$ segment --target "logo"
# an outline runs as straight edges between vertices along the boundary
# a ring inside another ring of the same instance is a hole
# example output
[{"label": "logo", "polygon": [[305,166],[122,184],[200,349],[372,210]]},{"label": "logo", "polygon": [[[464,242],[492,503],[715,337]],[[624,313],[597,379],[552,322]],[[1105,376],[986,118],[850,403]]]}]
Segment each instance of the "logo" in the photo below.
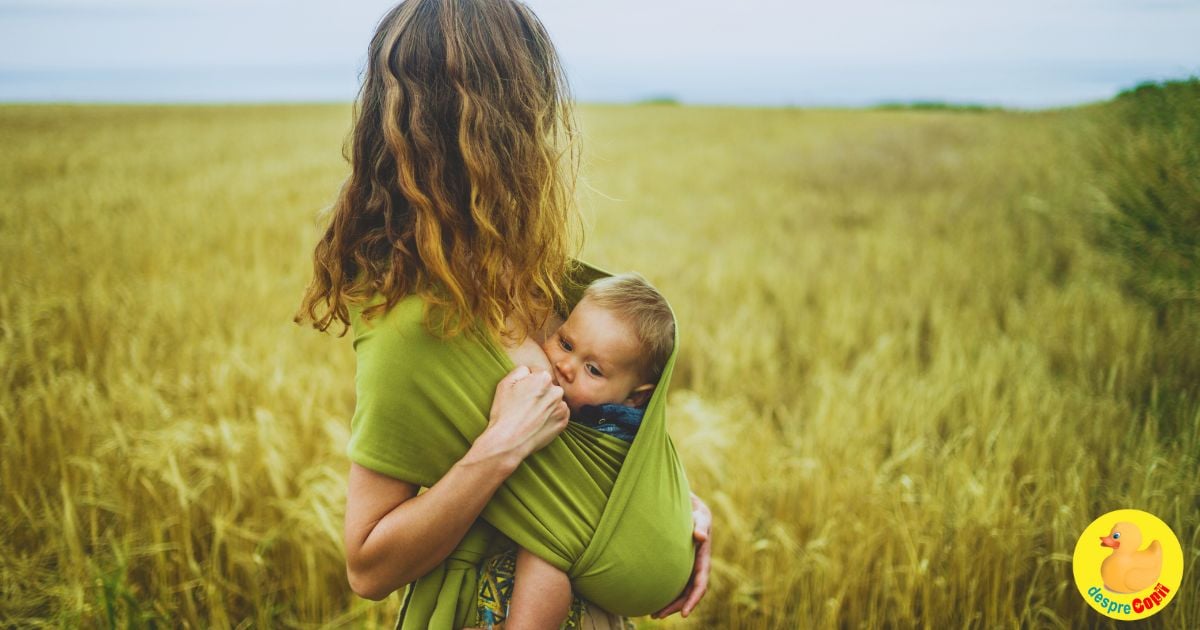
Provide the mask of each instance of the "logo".
[{"label": "logo", "polygon": [[1094,520],[1084,531],[1077,542],[1073,557],[1074,578],[1080,592],[1092,608],[1113,619],[1124,620],[1142,619],[1158,613],[1174,598],[1182,581],[1183,561],[1182,549],[1173,531],[1161,520],[1149,513],[1132,509],[1123,509],[1110,512]]}]

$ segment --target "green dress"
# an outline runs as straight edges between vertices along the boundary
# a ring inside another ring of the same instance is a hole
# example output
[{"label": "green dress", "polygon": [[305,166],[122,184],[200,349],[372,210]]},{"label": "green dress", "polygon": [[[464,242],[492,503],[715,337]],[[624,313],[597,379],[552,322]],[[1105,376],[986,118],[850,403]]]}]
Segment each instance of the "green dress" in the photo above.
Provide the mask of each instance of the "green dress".
[{"label": "green dress", "polygon": [[[678,348],[678,325],[676,347],[648,404],[644,421],[632,445],[572,422],[550,445],[527,458],[498,490],[458,546],[442,564],[407,588],[398,628],[461,628],[474,622],[479,564],[517,543],[567,573],[577,595],[618,616],[641,616],[658,610],[678,596],[689,579],[694,558],[689,490],[685,472],[666,430],[665,399]],[[424,327],[424,303],[412,295],[381,316],[364,322],[359,309],[351,311],[357,367],[356,384],[357,400],[347,452],[352,461],[371,470],[424,487],[432,486],[466,453],[474,439],[485,429],[497,382],[515,366],[493,337],[468,333],[444,341]],[[589,281],[608,274],[580,263],[567,280],[565,289],[572,307]]]}]

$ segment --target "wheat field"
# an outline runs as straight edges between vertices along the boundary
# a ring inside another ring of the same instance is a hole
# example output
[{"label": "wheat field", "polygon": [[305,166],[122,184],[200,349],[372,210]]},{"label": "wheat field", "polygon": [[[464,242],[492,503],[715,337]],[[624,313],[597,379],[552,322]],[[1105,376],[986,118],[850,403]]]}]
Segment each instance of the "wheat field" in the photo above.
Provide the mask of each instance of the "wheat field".
[{"label": "wheat field", "polygon": [[[680,318],[682,345],[667,416],[693,485],[715,513],[713,588],[692,617],[638,625],[736,628],[1116,626],[1087,607],[1071,578],[1071,551],[1084,527],[1103,512],[1130,506],[1152,512],[1172,526],[1185,551],[1184,582],[1174,602],[1145,625],[1178,628],[1200,626],[1200,375],[1200,339],[1167,325],[1121,287],[1122,262],[1094,246],[1089,227],[1106,202],[1087,154],[1103,133],[1089,108],[1042,112],[763,110],[644,105],[582,107],[584,170],[578,194],[587,234],[581,258],[614,271],[639,270],[667,294]],[[345,581],[340,541],[355,363],[349,341],[292,324],[321,220],[348,168],[339,151],[351,121],[349,106],[28,106],[0,106],[0,431],[0,627],[387,627],[394,619],[400,596],[376,603],[355,598]]]}]

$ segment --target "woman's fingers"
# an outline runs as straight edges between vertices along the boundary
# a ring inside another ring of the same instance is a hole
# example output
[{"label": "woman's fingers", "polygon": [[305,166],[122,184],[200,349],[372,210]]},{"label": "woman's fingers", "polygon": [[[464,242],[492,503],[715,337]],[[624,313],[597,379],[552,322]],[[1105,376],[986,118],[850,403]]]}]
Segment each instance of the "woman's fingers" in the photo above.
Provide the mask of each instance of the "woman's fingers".
[{"label": "woman's fingers", "polygon": [[691,585],[682,609],[682,616],[687,617],[696,606],[707,591],[711,562],[711,538],[712,516],[711,511],[703,501],[693,493],[691,497],[693,522],[693,539],[699,543],[697,547]]},{"label": "woman's fingers", "polygon": [[694,564],[690,579],[682,594],[664,608],[653,614],[652,618],[659,619],[680,612],[683,617],[687,617],[699,603],[707,591],[711,566],[711,537],[712,515],[707,505],[693,493],[691,499],[693,510],[693,537],[696,542]]},{"label": "woman's fingers", "polygon": [[691,595],[694,589],[696,578],[696,569],[699,562],[695,562],[693,568],[692,574],[682,593],[678,597],[665,607],[650,616],[654,619],[659,619],[667,617],[683,610],[685,606],[691,599]]},{"label": "woman's fingers", "polygon": [[550,384],[551,381],[548,373],[541,371],[532,372],[526,367],[524,376],[518,377],[514,384],[518,384],[527,386],[533,391],[540,391]]},{"label": "woman's fingers", "polygon": [[666,607],[650,615],[654,619],[661,619],[680,611],[682,608],[689,591],[687,588],[683,593]]},{"label": "woman's fingers", "polygon": [[[522,366],[507,374],[498,386],[497,396],[501,394],[500,390],[505,390],[506,398],[510,397],[514,399],[514,404],[537,404],[543,402],[547,397],[549,388],[554,387],[548,374],[543,371],[530,371],[528,367]],[[561,388],[558,395],[561,397]]]},{"label": "woman's fingers", "polygon": [[491,413],[492,425],[503,435],[511,436],[505,440],[520,450],[522,458],[546,445],[565,428],[569,413],[563,400],[563,389],[554,383],[550,374],[542,370],[532,371],[527,367],[521,366],[507,374],[498,386]]},{"label": "woman's fingers", "polygon": [[563,399],[563,389],[556,385],[549,385],[542,394],[541,399],[545,405],[544,410],[544,419],[536,448],[539,449],[545,446],[566,428],[569,417],[569,410]]},{"label": "woman's fingers", "polygon": [[693,535],[694,539],[698,542],[705,542],[709,540],[711,532],[712,520],[712,515],[710,510],[707,505],[694,494],[692,494],[691,499],[693,510],[692,514],[694,526]]},{"label": "woman's fingers", "polygon": [[660,619],[679,612],[684,617],[689,616],[707,592],[711,563],[711,554],[710,543],[706,541],[697,546],[696,557],[692,574],[686,587],[681,595],[665,607],[652,615],[653,619]]},{"label": "woman's fingers", "polygon": [[522,460],[530,454],[544,447],[566,428],[567,418],[562,388],[552,382],[552,378],[547,372],[539,370],[534,371],[526,366],[518,366],[508,373],[497,385],[489,415],[488,429],[477,439],[475,444],[485,456],[502,455]]},{"label": "woman's fingers", "polygon": [[529,375],[531,371],[529,367],[525,365],[520,365],[515,367],[511,372],[510,370],[509,376],[513,378],[514,381],[519,380],[525,376]]},{"label": "woman's fingers", "polygon": [[514,396],[517,385],[531,375],[530,369],[526,366],[517,366],[502,378],[497,384],[490,417],[494,421],[497,417],[496,412],[507,405],[510,398]]},{"label": "woman's fingers", "polygon": [[530,374],[531,372],[528,366],[522,365],[516,367],[507,374],[501,382],[511,386]]},{"label": "woman's fingers", "polygon": [[691,587],[684,602],[681,614],[685,618],[693,611],[707,591],[711,561],[711,543],[706,538],[699,546],[697,550],[696,559],[691,582]]}]

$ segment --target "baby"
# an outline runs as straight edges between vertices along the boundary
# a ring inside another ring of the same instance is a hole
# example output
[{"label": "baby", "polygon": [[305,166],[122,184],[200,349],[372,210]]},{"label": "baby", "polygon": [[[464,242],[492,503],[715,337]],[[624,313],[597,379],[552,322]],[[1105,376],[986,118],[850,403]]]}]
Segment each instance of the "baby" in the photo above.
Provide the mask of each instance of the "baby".
[{"label": "baby", "polygon": [[[552,377],[564,392],[564,399],[571,411],[571,420],[626,441],[632,441],[650,398],[674,346],[675,322],[665,299],[639,274],[623,274],[594,281],[564,323],[542,343]],[[514,553],[494,557],[484,566],[485,578],[495,584],[504,582],[505,574],[511,572],[511,602],[492,602],[494,610],[480,610],[481,621],[488,627],[503,618],[505,630],[559,628],[569,615],[576,618],[582,611],[572,609],[573,593],[567,574],[522,548]]]}]

